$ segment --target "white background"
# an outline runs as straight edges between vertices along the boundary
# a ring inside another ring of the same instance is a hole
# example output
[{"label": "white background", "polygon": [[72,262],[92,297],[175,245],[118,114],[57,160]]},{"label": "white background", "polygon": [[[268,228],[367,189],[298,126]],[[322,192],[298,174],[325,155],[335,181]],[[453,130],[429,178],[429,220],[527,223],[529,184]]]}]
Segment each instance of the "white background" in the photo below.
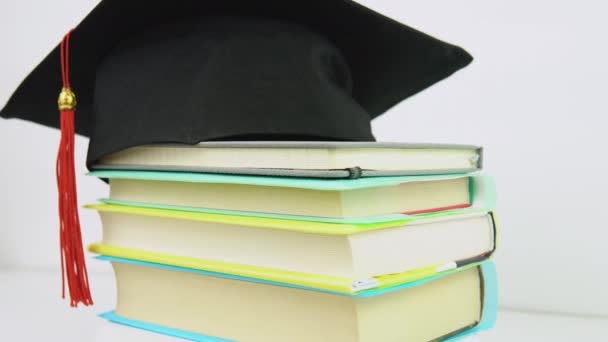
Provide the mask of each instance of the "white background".
[{"label": "white background", "polygon": [[[608,236],[606,209],[608,188],[607,130],[608,28],[608,5],[601,1],[399,1],[365,0],[363,4],[432,35],[464,47],[476,58],[471,65],[448,79],[405,101],[373,123],[377,140],[480,144],[485,147],[485,170],[497,178],[499,201],[498,213],[501,226],[500,250],[496,258],[500,281],[500,304],[502,308],[608,317],[608,276],[605,252]],[[58,138],[57,131],[16,120],[0,120],[0,269],[32,269],[58,271],[58,243],[54,162]],[[0,105],[4,103],[22,79],[51,49],[68,29],[78,23],[98,1],[86,0],[2,0],[0,6]],[[81,205],[107,195],[108,188],[95,178],[81,176],[78,180]],[[95,213],[83,210],[81,214],[86,244],[99,239],[102,230]],[[83,174],[87,140],[80,137],[77,141],[78,174]],[[108,267],[97,262],[89,262],[92,278],[109,273]],[[58,277],[41,286],[59,287]]]}]

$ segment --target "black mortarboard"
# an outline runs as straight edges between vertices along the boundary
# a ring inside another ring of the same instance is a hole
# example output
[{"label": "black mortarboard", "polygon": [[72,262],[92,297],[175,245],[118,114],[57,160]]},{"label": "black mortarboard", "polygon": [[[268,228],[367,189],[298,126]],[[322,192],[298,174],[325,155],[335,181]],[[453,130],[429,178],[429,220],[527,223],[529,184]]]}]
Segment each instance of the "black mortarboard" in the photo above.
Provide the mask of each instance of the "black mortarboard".
[{"label": "black mortarboard", "polygon": [[[196,0],[182,1],[104,0],[74,30],[71,37],[71,84],[78,97],[78,111],[75,121],[77,133],[91,137],[88,158],[89,166],[106,154],[137,145],[156,143],[195,143],[208,140],[339,140],[373,141],[369,121],[404,99],[422,90],[468,64],[472,59],[464,50],[428,36],[349,0],[262,0]],[[58,46],[31,73],[18,88],[0,113],[4,117],[20,118],[53,127],[59,126],[56,89],[61,86]]]},{"label": "black mortarboard", "polygon": [[[104,0],[25,79],[0,113],[2,117],[23,119],[58,128],[61,119],[57,112],[57,92],[63,83],[65,90],[60,98],[62,138],[58,160],[58,178],[61,226],[62,264],[66,269],[73,305],[79,302],[91,304],[81,247],[73,169],[73,130],[90,138],[87,162],[89,167],[105,155],[138,145],[161,143],[180,143],[191,144],[211,140],[325,140],[374,141],[369,121],[404,99],[445,78],[471,61],[471,56],[461,48],[445,43],[383,16],[350,0],[176,0],[172,1]],[[78,111],[74,112],[70,88],[78,95]]]}]

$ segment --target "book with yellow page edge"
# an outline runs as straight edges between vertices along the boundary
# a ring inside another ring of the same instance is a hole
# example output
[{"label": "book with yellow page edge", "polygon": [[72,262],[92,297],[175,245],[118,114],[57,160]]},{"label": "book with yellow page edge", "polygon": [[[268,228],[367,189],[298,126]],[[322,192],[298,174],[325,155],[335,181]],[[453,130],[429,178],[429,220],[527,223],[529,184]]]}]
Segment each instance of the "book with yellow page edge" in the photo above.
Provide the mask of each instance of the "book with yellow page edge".
[{"label": "book with yellow page edge", "polygon": [[103,225],[103,240],[89,249],[100,254],[210,271],[227,272],[247,276],[254,276],[265,269],[275,269],[285,271],[279,280],[304,285],[309,285],[310,275],[314,275],[315,286],[336,292],[352,293],[371,288],[384,287],[407,280],[431,276],[442,271],[477,262],[487,258],[495,251],[497,235],[494,214],[485,208],[465,209],[423,215],[405,216],[400,219],[373,223],[338,223],[291,220],[279,218],[244,216],[103,204],[87,206],[100,212]]}]

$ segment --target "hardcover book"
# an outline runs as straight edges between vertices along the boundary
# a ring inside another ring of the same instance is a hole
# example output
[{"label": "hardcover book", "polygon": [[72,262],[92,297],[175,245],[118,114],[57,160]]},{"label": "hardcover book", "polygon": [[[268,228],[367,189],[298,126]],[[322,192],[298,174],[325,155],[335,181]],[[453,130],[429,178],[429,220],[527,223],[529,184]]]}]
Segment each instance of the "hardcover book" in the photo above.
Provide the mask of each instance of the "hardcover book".
[{"label": "hardcover book", "polygon": [[362,283],[369,287],[378,286],[375,277],[407,273],[415,274],[422,271],[432,275],[435,271],[453,268],[489,257],[495,249],[496,229],[493,214],[486,210],[472,209],[405,217],[385,222],[345,224],[204,213],[103,204],[87,206],[99,212],[103,225],[103,240],[89,248],[94,252],[122,257],[130,257],[135,253],[149,257],[150,261],[176,265],[197,264],[203,269],[225,265],[243,265],[288,271],[305,278],[307,274],[323,275],[334,284],[340,283],[344,285]]},{"label": "hardcover book", "polygon": [[139,171],[94,171],[90,175],[110,180],[110,200],[123,202],[130,205],[163,206],[202,209],[208,209],[333,218],[342,218],[365,217],[400,213],[415,214],[470,207],[474,202],[473,194],[484,185],[485,180],[483,176],[454,175],[382,177],[336,180],[224,175],[195,173]]},{"label": "hardcover book", "polygon": [[225,274],[209,274],[190,269],[174,267],[131,260],[105,257],[113,266],[117,279],[118,298],[116,310],[101,316],[114,322],[195,341],[341,341],[347,342],[384,341],[433,341],[461,337],[493,326],[496,316],[496,284],[494,266],[490,263],[414,282],[410,282],[360,295],[339,295],[308,288],[299,288],[279,283],[262,281]]},{"label": "hardcover book", "polygon": [[100,161],[91,167],[96,170],[113,169],[181,171],[276,176],[333,178],[353,178],[373,176],[461,173],[477,171],[482,168],[482,150],[479,146],[463,145],[399,143],[357,142],[318,142],[294,141],[290,142],[274,141],[238,141],[234,142],[203,142],[196,145],[174,145],[158,144],[132,147],[103,157]]}]

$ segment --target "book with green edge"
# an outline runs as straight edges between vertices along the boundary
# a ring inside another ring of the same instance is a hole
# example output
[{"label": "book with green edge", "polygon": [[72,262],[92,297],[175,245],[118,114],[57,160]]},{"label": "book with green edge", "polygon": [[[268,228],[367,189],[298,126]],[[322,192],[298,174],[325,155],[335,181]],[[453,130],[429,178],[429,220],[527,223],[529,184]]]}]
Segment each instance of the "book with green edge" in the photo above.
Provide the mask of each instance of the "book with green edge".
[{"label": "book with green edge", "polygon": [[185,208],[202,211],[231,211],[235,213],[257,213],[271,215],[310,217],[338,221],[374,220],[388,216],[402,214],[415,214],[479,206],[479,202],[488,202],[484,207],[491,207],[494,195],[492,178],[482,175],[451,175],[384,177],[332,180],[245,176],[176,172],[116,171],[94,171],[90,175],[110,179],[110,199],[103,200],[109,203],[168,208]]}]

